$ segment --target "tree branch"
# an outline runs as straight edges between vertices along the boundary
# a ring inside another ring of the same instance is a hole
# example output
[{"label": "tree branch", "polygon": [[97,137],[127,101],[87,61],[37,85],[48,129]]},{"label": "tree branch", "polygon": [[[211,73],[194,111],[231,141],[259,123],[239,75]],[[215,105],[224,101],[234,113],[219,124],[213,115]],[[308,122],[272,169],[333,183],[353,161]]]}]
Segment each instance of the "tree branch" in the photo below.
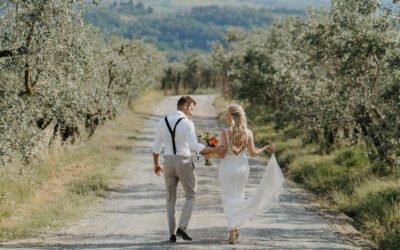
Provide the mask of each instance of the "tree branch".
[{"label": "tree branch", "polygon": [[5,57],[12,57],[20,55],[27,54],[27,50],[25,46],[20,47],[15,49],[10,49],[0,50],[0,58]]}]

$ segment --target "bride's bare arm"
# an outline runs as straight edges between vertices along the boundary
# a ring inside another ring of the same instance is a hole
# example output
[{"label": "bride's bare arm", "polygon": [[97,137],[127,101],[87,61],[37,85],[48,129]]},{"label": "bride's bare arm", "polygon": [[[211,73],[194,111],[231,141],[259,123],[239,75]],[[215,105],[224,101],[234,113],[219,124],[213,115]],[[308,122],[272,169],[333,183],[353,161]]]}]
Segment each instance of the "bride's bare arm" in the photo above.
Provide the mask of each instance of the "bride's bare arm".
[{"label": "bride's bare arm", "polygon": [[227,139],[225,131],[226,130],[222,130],[221,133],[221,140],[219,142],[218,147],[228,148],[227,147]]},{"label": "bride's bare arm", "polygon": [[255,147],[254,142],[253,134],[251,130],[249,130],[247,131],[248,135],[248,143],[247,148],[249,153],[251,157],[254,157],[264,151],[269,152],[267,153],[272,153],[273,151],[273,147],[270,145],[265,146],[261,148],[257,148]]}]

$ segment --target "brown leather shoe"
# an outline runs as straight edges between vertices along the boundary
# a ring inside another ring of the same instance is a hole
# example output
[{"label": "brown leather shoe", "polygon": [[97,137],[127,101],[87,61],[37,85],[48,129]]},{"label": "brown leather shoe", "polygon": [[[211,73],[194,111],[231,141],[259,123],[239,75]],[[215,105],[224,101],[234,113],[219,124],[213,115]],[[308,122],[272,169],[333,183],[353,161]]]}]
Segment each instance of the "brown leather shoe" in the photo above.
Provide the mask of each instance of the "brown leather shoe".
[{"label": "brown leather shoe", "polygon": [[188,241],[192,241],[192,238],[183,230],[179,228],[178,228],[176,232],[176,236],[179,237],[180,237],[184,240]]}]

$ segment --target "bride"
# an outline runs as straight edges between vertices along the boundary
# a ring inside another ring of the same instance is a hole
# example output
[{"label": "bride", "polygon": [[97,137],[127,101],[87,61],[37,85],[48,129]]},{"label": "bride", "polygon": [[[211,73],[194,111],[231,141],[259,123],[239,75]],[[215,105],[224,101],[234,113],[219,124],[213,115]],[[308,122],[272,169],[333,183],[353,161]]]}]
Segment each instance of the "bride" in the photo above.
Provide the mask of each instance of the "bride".
[{"label": "bride", "polygon": [[226,216],[229,232],[229,236],[228,240],[230,244],[235,244],[239,236],[239,227],[254,218],[260,212],[264,212],[279,200],[279,196],[283,189],[282,186],[284,179],[282,173],[276,160],[274,154],[271,156],[262,179],[255,193],[249,198],[245,199],[245,185],[248,178],[249,170],[249,164],[245,152],[246,148],[251,158],[265,151],[269,153],[273,153],[273,148],[270,144],[259,149],[254,146],[253,132],[247,128],[246,116],[243,109],[240,105],[234,104],[228,107],[228,111],[226,117],[226,121],[229,127],[221,132],[221,138],[219,146],[228,148],[227,153],[217,166],[219,169],[218,177],[220,186],[220,191],[223,203],[225,218]]}]

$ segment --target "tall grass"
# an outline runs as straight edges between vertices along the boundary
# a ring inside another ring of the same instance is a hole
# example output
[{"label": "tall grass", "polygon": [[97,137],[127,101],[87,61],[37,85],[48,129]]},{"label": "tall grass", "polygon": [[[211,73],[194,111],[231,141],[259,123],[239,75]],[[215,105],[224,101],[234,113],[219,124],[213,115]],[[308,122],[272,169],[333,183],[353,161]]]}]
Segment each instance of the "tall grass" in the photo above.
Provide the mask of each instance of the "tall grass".
[{"label": "tall grass", "polygon": [[[321,154],[317,145],[303,144],[301,136],[293,138],[284,131],[280,131],[272,137],[277,144],[281,144],[276,152],[289,177],[306,189],[318,195],[322,203],[333,209],[343,212],[353,219],[353,224],[366,238],[375,242],[380,249],[399,249],[400,245],[400,182],[396,173],[387,173],[388,167],[376,162],[370,162],[367,156],[366,148],[362,144],[351,146],[343,146],[326,154]],[[264,140],[269,140],[267,133]]]},{"label": "tall grass", "polygon": [[371,179],[356,187],[353,193],[349,195],[337,194],[335,198],[338,209],[342,211],[354,219],[354,225],[363,232],[371,237],[383,249],[395,249],[399,246],[400,238],[399,232],[400,226],[400,180],[394,180],[377,178],[375,179]]}]

